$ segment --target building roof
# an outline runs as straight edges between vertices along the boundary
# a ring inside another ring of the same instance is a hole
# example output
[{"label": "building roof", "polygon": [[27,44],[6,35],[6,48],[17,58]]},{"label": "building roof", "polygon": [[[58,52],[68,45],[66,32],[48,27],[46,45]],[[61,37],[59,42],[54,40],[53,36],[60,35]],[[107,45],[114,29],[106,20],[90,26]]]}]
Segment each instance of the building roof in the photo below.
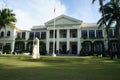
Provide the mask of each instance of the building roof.
[{"label": "building roof", "polygon": [[98,26],[96,23],[82,23],[81,26],[81,28],[94,28]]},{"label": "building roof", "polygon": [[[55,18],[55,25],[68,25],[77,24],[81,24],[82,22],[82,21],[69,16],[63,15],[61,15]],[[46,26],[53,25],[54,25],[54,19],[50,20],[45,23]]]},{"label": "building roof", "polygon": [[30,29],[33,30],[41,29],[40,30],[46,29],[46,26],[42,25],[37,25],[39,26],[34,26]]}]

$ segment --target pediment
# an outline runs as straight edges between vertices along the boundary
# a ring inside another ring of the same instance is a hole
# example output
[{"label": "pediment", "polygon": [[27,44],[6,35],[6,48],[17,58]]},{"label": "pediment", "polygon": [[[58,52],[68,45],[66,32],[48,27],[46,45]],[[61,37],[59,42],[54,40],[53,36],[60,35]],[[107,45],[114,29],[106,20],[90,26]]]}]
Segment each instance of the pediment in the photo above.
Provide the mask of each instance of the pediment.
[{"label": "pediment", "polygon": [[[81,24],[82,22],[82,21],[68,16],[62,15],[60,16],[59,16],[55,18],[55,25],[66,25],[77,24]],[[54,25],[54,19],[51,20],[45,23],[46,26],[53,25]]]}]

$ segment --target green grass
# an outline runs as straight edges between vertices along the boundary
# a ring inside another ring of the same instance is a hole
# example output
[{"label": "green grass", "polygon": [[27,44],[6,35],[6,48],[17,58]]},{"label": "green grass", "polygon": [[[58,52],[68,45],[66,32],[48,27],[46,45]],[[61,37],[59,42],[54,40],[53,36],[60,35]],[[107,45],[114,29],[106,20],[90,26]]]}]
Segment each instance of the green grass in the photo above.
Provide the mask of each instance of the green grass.
[{"label": "green grass", "polygon": [[117,59],[111,60],[108,58],[101,58],[89,56],[90,57],[69,56],[59,56],[55,57],[47,56],[43,56],[39,59],[31,59],[31,57],[30,56],[18,55],[0,55],[0,80],[120,80],[120,59]]}]

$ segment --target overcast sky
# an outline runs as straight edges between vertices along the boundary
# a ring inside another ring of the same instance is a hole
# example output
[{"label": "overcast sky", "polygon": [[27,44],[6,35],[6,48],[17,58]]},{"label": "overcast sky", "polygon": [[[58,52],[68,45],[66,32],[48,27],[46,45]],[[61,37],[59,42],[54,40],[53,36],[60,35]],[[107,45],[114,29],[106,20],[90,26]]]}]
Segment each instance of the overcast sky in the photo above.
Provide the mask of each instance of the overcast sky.
[{"label": "overcast sky", "polygon": [[90,23],[96,23],[99,19],[101,15],[99,12],[98,7],[99,9],[99,3],[97,2],[94,3],[96,4],[92,4],[91,1],[93,0],[0,0],[0,8],[8,7],[13,10],[16,15],[17,21],[16,26],[21,29],[25,29],[28,30],[33,26],[39,25],[43,25],[45,22],[50,20],[54,18],[54,7],[56,8],[56,13],[55,13],[56,15],[55,16],[58,16],[62,14],[66,14],[65,15],[73,17],[83,21],[83,22]]}]

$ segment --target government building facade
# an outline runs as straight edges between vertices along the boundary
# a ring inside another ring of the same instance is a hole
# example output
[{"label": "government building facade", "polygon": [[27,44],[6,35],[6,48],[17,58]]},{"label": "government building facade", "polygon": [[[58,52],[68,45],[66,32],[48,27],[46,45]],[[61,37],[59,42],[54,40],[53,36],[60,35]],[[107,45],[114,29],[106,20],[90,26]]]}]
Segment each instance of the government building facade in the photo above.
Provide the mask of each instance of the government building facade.
[{"label": "government building facade", "polygon": [[[48,54],[48,55],[52,54],[53,48],[53,41],[55,41],[55,53],[58,55],[92,55],[95,53],[103,54],[104,51],[105,53],[108,49],[109,47],[112,52],[116,52],[117,50],[117,41],[115,37],[115,29],[113,28],[111,28],[109,32],[110,38],[110,43],[109,41],[110,46],[108,46],[107,33],[106,35],[105,28],[103,27],[99,29],[98,30],[98,26],[94,23],[85,23],[82,21],[65,15],[61,15],[47,22],[43,25],[39,26],[33,26],[30,31],[26,30],[21,30],[16,28],[14,29],[8,27],[5,32],[4,28],[0,30],[0,50],[2,49],[2,45],[10,45],[11,49],[11,52],[28,52],[32,53],[33,45],[33,40],[36,36],[40,41],[40,54]],[[55,30],[55,40],[53,36],[53,34]],[[54,19],[55,21],[55,29],[54,26]]]}]

